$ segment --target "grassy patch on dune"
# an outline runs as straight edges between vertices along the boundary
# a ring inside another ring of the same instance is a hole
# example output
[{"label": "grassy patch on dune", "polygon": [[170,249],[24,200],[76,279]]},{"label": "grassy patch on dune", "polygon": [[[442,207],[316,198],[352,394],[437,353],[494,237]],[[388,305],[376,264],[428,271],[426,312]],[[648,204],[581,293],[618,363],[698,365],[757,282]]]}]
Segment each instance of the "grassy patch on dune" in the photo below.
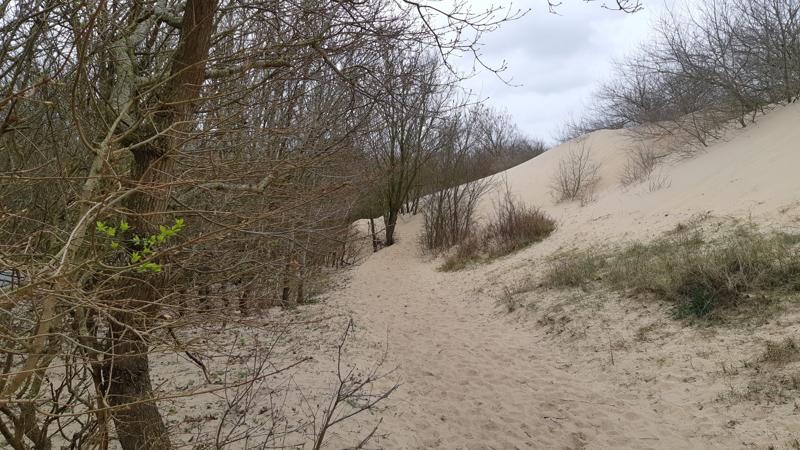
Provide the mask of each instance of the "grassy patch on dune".
[{"label": "grassy patch on dune", "polygon": [[696,231],[676,231],[650,243],[637,243],[611,251],[587,251],[558,255],[551,261],[544,282],[551,287],[584,287],[592,283],[600,283],[618,291],[639,295],[650,295],[674,304],[674,313],[677,318],[694,317],[708,318],[722,313],[743,308],[762,308],[790,294],[800,292],[800,236],[781,233],[760,233],[752,227],[741,226],[712,239],[707,239]]}]

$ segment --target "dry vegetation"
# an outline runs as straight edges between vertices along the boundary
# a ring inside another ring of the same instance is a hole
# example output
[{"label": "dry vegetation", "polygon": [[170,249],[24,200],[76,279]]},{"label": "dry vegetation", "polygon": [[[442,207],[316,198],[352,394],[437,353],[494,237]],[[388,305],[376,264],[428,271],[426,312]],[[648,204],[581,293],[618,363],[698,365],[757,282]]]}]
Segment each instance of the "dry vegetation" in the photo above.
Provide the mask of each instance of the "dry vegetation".
[{"label": "dry vegetation", "polygon": [[639,145],[628,151],[628,156],[619,181],[622,186],[629,186],[646,182],[648,183],[648,189],[652,192],[668,186],[669,180],[660,172],[659,168],[669,154],[658,152],[652,146]]},{"label": "dry vegetation", "polygon": [[747,127],[769,105],[795,102],[800,94],[800,51],[796,50],[800,29],[800,2],[793,0],[718,0],[697,4],[673,11],[660,20],[655,28],[655,36],[636,53],[617,64],[616,74],[595,94],[595,104],[588,116],[566,125],[562,138],[565,141],[594,130],[608,128],[628,128],[634,133],[650,137],[670,137],[677,148],[687,149],[686,144],[705,146],[719,137],[727,126]]},{"label": "dry vegetation", "polygon": [[[460,93],[447,56],[478,56],[481,35],[522,14],[515,10],[492,9],[474,13],[457,5],[451,10],[410,1],[264,1],[162,0],[79,2],[39,0],[1,3],[0,54],[0,275],[0,433],[10,449],[143,449],[254,447],[324,447],[334,427],[386,399],[396,387],[377,388],[382,360],[370,368],[349,368],[341,359],[353,325],[343,327],[331,391],[318,403],[300,393],[307,410],[283,404],[255,409],[256,392],[284,395],[271,381],[308,361],[280,345],[290,324],[263,320],[272,307],[291,308],[311,302],[334,270],[356,263],[361,245],[353,221],[370,219],[374,251],[393,244],[398,215],[422,209],[425,222],[424,247],[436,252],[451,251],[442,269],[453,270],[510,253],[547,237],[557,227],[552,217],[505,194],[488,223],[480,227],[474,211],[489,182],[480,179],[542,153],[545,145],[524,136],[504,113],[471,104]],[[724,0],[705,6],[692,26],[665,21],[659,39],[641,58],[626,64],[622,84],[605,87],[601,100],[614,117],[603,123],[618,126],[649,124],[654,133],[686,135],[706,146],[731,119],[746,127],[753,114],[772,103],[796,101],[800,88],[798,2]],[[653,295],[676,304],[676,315],[709,317],[736,307],[770,304],[800,290],[800,263],[796,236],[741,230],[709,242],[687,232],[612,253],[583,253],[555,260],[548,277],[551,286],[587,286],[598,281],[627,292]],[[591,200],[599,167],[581,143],[560,164],[553,191],[560,200]],[[213,424],[178,436],[165,417],[165,404],[209,394],[226,399],[220,410],[196,420]],[[154,384],[153,362],[181,359],[204,377],[197,385]],[[644,151],[634,155],[624,184],[653,178],[659,158]],[[795,340],[768,344],[763,363],[794,361],[798,354]],[[637,11],[640,2],[619,0],[619,9]],[[355,445],[363,448],[375,429]],[[291,414],[306,414],[288,426]]]},{"label": "dry vegetation", "polygon": [[449,271],[460,270],[472,263],[489,260],[506,255],[547,238],[556,228],[556,222],[545,213],[538,209],[524,204],[515,199],[507,186],[505,192],[499,201],[495,203],[494,215],[490,221],[478,230],[470,233],[455,245],[455,249],[446,258],[440,270]]},{"label": "dry vegetation", "polygon": [[578,200],[584,205],[593,199],[596,185],[600,181],[599,174],[600,164],[593,159],[591,153],[591,147],[586,145],[585,141],[580,140],[571,146],[568,152],[559,162],[557,171],[553,177],[551,188],[552,195],[560,202]]},{"label": "dry vegetation", "polygon": [[794,339],[789,336],[782,341],[778,342],[768,341],[765,345],[765,350],[760,359],[761,362],[765,362],[777,364],[785,364],[800,360],[800,347]]},{"label": "dry vegetation", "polygon": [[797,235],[781,233],[763,234],[748,226],[741,226],[720,236],[707,240],[697,231],[679,231],[648,243],[636,243],[611,251],[592,250],[560,255],[554,258],[546,275],[547,285],[554,287],[569,287],[584,286],[596,282],[633,295],[650,295],[673,304],[675,317],[721,317],[733,311],[757,313],[788,296],[795,295],[800,289],[800,252]]}]

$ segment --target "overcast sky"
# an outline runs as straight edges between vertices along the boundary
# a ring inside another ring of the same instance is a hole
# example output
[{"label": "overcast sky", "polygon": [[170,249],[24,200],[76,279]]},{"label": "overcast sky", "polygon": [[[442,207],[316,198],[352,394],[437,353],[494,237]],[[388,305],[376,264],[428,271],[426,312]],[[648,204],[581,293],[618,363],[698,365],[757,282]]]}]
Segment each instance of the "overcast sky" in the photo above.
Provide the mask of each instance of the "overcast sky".
[{"label": "overcast sky", "polygon": [[[504,59],[509,67],[501,76],[511,80],[512,86],[503,83],[495,74],[485,71],[464,82],[465,86],[495,107],[508,110],[522,131],[533,137],[539,137],[551,142],[563,123],[571,116],[580,116],[598,83],[609,77],[612,61],[632,52],[651,32],[652,24],[666,9],[665,0],[642,0],[646,8],[635,15],[601,9],[602,0],[586,3],[581,0],[563,0],[557,15],[547,12],[547,0],[530,0],[522,3],[533,8],[526,16],[484,36],[482,49],[483,59],[493,66],[499,66]],[[484,0],[471,0],[474,8],[486,8],[492,1]],[[675,0],[666,0],[670,6]]]}]

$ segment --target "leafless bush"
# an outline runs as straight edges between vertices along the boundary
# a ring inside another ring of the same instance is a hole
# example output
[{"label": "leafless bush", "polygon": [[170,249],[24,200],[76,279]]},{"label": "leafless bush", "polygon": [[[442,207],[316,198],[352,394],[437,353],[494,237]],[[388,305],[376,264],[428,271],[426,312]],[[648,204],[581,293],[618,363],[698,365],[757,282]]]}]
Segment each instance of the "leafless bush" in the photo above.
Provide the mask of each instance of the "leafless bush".
[{"label": "leafless bush", "polygon": [[800,38],[800,2],[796,0],[718,0],[687,5],[685,10],[674,10],[659,21],[655,28],[655,37],[631,57],[619,63],[612,80],[604,84],[595,95],[595,106],[587,117],[577,123],[609,123],[624,127],[638,127],[637,131],[675,137],[695,145],[707,146],[721,135],[727,126],[735,123],[744,128],[770,104],[795,102],[800,94],[800,54],[797,50],[797,43]]},{"label": "leafless bush", "polygon": [[572,145],[559,162],[557,171],[552,181],[551,192],[558,202],[579,200],[583,203],[590,201],[594,193],[594,189],[600,180],[599,171],[600,165],[591,158],[591,148],[583,141]]},{"label": "leafless bush", "polygon": [[445,250],[463,241],[475,233],[475,212],[478,202],[490,185],[490,181],[484,179],[470,182],[433,193],[423,200],[422,210],[424,223],[422,238],[425,248],[435,251]]},{"label": "leafless bush", "polygon": [[515,199],[507,184],[504,194],[495,205],[495,214],[491,221],[484,226],[481,230],[460,242],[453,253],[447,257],[441,270],[450,271],[462,269],[472,262],[503,256],[542,240],[551,234],[556,228],[555,221],[539,209],[524,204]]},{"label": "leafless bush", "polygon": [[628,156],[620,179],[620,185],[627,186],[649,180],[654,171],[661,162],[664,156],[658,153],[650,147],[641,145],[634,148],[628,152]]},{"label": "leafless bush", "polygon": [[555,221],[539,209],[525,204],[515,198],[508,185],[506,185],[504,195],[495,205],[495,217],[485,228],[483,232],[484,240],[490,242],[493,247],[492,255],[506,254],[524,247],[534,242],[542,240],[554,231],[556,227]]},{"label": "leafless bush", "polygon": [[657,169],[655,172],[651,173],[648,179],[648,189],[651,193],[671,186],[671,180],[668,175],[664,174],[661,169]]},{"label": "leafless bush", "polygon": [[[354,325],[351,318],[348,323],[344,333],[337,347],[337,382],[332,394],[319,419],[314,415],[313,435],[315,436],[313,450],[320,450],[325,447],[327,434],[339,424],[357,415],[373,410],[378,404],[386,399],[400,386],[396,383],[385,389],[376,389],[375,384],[386,377],[391,371],[383,372],[383,365],[386,359],[388,350],[384,350],[383,357],[372,367],[362,372],[355,366],[345,367],[343,353],[348,337],[352,334]],[[380,420],[355,448],[362,448],[375,434],[381,422]]]}]

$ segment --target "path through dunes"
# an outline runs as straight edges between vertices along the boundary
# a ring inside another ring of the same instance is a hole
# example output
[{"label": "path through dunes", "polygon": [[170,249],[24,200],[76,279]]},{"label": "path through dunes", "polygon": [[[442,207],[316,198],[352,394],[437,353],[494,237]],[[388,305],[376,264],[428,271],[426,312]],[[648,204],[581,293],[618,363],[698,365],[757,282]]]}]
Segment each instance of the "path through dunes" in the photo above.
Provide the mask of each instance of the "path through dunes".
[{"label": "path through dunes", "polygon": [[402,387],[388,400],[380,430],[389,435],[372,442],[372,448],[468,448],[473,449],[552,448],[735,448],[740,442],[724,436],[708,436],[708,426],[693,415],[694,406],[670,409],[670,416],[654,412],[650,400],[620,388],[601,373],[573,373],[561,368],[575,356],[521,327],[513,326],[486,295],[476,295],[475,288],[483,282],[475,271],[452,274],[437,272],[434,263],[424,261],[415,238],[419,228],[416,218],[403,224],[400,243],[369,256],[353,273],[347,287],[333,294],[332,301],[350,309],[358,328],[376,348],[388,339],[390,364],[397,366]]},{"label": "path through dunes", "polygon": [[[331,448],[354,444],[381,419],[380,432],[387,434],[372,441],[372,447],[392,449],[626,448],[798,448],[800,444],[800,375],[796,366],[768,367],[758,364],[766,342],[800,336],[800,315],[788,300],[781,312],[749,322],[696,326],[672,319],[670,305],[598,291],[558,291],[537,286],[548,257],[564,251],[650,239],[680,227],[705,227],[711,232],[733,224],[750,224],[797,233],[800,222],[800,180],[797,176],[800,104],[776,108],[745,129],[733,129],[716,143],[689,156],[675,153],[657,169],[658,176],[670,181],[653,190],[647,182],[622,187],[619,181],[631,149],[664,142],[638,140],[625,130],[593,132],[577,142],[568,142],[499,175],[520,201],[541,208],[557,220],[557,230],[544,241],[490,263],[455,273],[437,272],[437,262],[421,254],[419,243],[420,217],[404,218],[398,227],[400,243],[370,255],[351,271],[347,285],[330,293],[328,304],[354,318],[361,340],[353,343],[353,358],[362,367],[370,365],[388,342],[388,366],[397,366],[396,377],[402,384],[377,414],[363,415],[335,432]],[[601,167],[595,199],[587,205],[555,202],[548,189],[562,159],[576,146],[585,144]],[[520,280],[534,281],[519,314],[510,316],[496,302],[500,291]],[[484,197],[478,210],[482,219],[491,214],[499,189]],[[312,385],[331,371],[320,365]]]}]

